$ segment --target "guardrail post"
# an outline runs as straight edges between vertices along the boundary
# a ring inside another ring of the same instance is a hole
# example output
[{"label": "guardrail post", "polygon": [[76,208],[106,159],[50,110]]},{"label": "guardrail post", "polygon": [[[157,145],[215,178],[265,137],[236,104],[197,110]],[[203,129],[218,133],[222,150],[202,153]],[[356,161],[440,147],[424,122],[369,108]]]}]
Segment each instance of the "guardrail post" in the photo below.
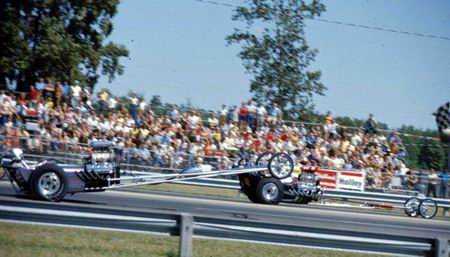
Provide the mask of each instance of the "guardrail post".
[{"label": "guardrail post", "polygon": [[179,219],[180,239],[179,256],[182,257],[192,257],[193,244],[192,243],[193,230],[194,228],[193,219],[192,215],[188,214],[181,214],[180,221]]},{"label": "guardrail post", "polygon": [[435,240],[435,250],[434,257],[448,257],[450,256],[449,247],[449,242],[448,238],[439,238]]}]

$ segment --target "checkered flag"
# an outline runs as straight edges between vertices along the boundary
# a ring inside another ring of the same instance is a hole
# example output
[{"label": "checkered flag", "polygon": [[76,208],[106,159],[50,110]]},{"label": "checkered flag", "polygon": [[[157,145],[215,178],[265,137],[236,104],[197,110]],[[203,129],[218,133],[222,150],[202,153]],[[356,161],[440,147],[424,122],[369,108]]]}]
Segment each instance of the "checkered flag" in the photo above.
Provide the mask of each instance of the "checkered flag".
[{"label": "checkered flag", "polygon": [[441,106],[440,106],[434,114],[438,128],[439,131],[441,135],[441,139],[443,142],[450,143],[450,102],[448,102]]}]

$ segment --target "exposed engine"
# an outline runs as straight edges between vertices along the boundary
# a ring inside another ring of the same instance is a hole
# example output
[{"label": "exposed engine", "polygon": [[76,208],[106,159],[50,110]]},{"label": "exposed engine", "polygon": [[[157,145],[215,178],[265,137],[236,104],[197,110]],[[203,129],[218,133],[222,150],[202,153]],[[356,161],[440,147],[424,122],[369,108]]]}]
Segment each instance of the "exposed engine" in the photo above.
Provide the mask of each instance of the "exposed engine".
[{"label": "exposed engine", "polygon": [[120,169],[117,157],[112,143],[107,141],[97,141],[90,144],[91,152],[88,157],[84,158],[83,171],[77,172],[77,176],[84,182],[87,191],[97,190],[111,185],[120,183],[120,181],[113,181],[111,182],[107,179],[112,178],[120,178]]}]

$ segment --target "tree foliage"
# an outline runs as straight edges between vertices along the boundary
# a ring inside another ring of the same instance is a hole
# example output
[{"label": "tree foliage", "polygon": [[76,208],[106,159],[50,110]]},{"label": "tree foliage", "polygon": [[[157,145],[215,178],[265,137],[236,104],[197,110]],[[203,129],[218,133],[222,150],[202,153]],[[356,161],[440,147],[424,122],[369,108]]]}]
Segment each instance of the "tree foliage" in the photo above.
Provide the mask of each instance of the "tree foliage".
[{"label": "tree foliage", "polygon": [[429,141],[423,140],[420,149],[420,151],[418,155],[418,161],[419,165],[423,168],[429,169],[432,168],[436,170],[439,170],[444,167],[443,162],[444,164],[444,159],[443,150],[441,147],[441,145],[433,141]]},{"label": "tree foliage", "polygon": [[[435,139],[439,137],[439,133],[437,130],[427,129],[426,130],[404,125],[398,131],[402,134],[410,136],[403,136],[402,139],[408,153],[407,163],[409,167],[416,168],[431,168],[438,169],[447,167],[447,153],[449,150],[449,145],[444,144]],[[430,139],[434,137],[434,140]]]},{"label": "tree foliage", "polygon": [[276,103],[293,118],[300,111],[313,109],[312,99],[315,94],[322,95],[327,88],[320,82],[321,72],[307,69],[316,57],[317,50],[310,48],[305,38],[305,19],[318,16],[325,11],[325,6],[318,0],[306,1],[300,0],[296,1],[290,0],[248,0],[245,5],[237,8],[231,19],[245,23],[244,28],[235,28],[234,32],[225,39],[230,44],[240,44],[242,48],[239,55],[247,72],[252,75],[250,91],[254,94],[254,98],[259,102],[267,104]]},{"label": "tree foliage", "polygon": [[109,42],[104,42],[113,30],[112,19],[117,12],[118,0],[76,0],[64,1],[42,0],[1,0],[0,5],[0,86],[4,87],[7,81],[17,83],[18,89],[25,90],[39,78],[46,78],[71,82],[78,81],[82,84],[93,87],[101,74],[108,76],[110,80],[123,73],[123,67],[119,61],[120,57],[128,56],[128,51],[124,46]]}]

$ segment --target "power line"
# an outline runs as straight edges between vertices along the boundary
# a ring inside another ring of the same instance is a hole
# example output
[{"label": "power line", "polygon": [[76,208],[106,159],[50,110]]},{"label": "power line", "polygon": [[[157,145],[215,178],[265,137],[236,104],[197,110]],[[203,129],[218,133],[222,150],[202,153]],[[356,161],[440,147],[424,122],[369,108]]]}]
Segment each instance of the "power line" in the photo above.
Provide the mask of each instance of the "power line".
[{"label": "power line", "polygon": [[238,7],[238,5],[231,4],[231,3],[220,2],[211,0],[193,0],[198,2],[205,3],[219,6],[232,7]]},{"label": "power line", "polygon": [[[436,39],[450,41],[450,37],[438,35],[413,32],[396,29],[389,28],[383,27],[373,26],[340,21],[321,18],[314,18],[309,20],[325,23],[338,25],[356,28],[386,32],[418,37]],[[209,4],[219,6],[235,8],[240,6],[234,4],[223,2],[212,0],[193,0],[200,3]]]},{"label": "power line", "polygon": [[408,35],[411,36],[423,37],[437,39],[445,40],[450,41],[450,37],[443,36],[431,34],[425,34],[416,32],[412,32],[399,30],[388,28],[372,26],[365,25],[352,23],[343,22],[334,20],[330,20],[321,18],[315,18],[311,20],[327,23],[340,25],[354,27],[365,29],[381,31]]}]

